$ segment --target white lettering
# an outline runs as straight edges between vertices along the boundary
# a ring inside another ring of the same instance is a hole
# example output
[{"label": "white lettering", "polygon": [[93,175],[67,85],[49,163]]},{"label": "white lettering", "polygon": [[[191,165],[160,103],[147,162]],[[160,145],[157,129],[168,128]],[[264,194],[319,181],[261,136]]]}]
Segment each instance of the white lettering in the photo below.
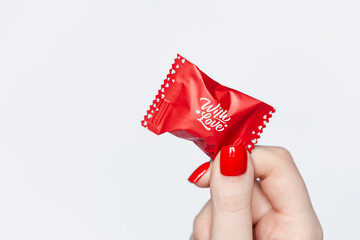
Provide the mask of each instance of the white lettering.
[{"label": "white lettering", "polygon": [[197,119],[203,126],[206,130],[210,131],[213,127],[216,131],[222,131],[228,126],[226,122],[230,121],[231,118],[227,116],[227,114],[228,110],[224,110],[220,105],[220,103],[215,106],[211,104],[210,100],[206,98],[200,98],[200,101],[205,101],[205,102],[201,107],[202,111],[196,110],[196,113],[199,114],[201,113],[201,117]]}]

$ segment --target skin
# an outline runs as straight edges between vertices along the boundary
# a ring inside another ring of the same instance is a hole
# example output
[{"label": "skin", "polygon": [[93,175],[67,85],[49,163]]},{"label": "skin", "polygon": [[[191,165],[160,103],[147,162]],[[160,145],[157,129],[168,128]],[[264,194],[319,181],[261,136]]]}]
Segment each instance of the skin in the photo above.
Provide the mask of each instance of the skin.
[{"label": "skin", "polygon": [[221,175],[219,167],[220,153],[214,160],[207,171],[196,184],[199,187],[210,187],[211,197],[194,220],[193,231],[190,240],[248,240],[252,239],[261,240],[320,240],[324,238],[321,226],[312,206],[305,184],[289,152],[281,147],[257,146],[248,157],[248,169],[243,175],[230,177]]}]

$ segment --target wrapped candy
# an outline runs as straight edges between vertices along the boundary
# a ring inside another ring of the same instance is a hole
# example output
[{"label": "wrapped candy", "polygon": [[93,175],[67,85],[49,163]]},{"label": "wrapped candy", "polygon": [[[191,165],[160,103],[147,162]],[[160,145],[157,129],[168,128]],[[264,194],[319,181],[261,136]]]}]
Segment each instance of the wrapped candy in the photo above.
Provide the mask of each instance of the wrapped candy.
[{"label": "wrapped candy", "polygon": [[222,146],[237,145],[243,144],[251,152],[259,137],[275,110],[272,106],[238,91],[219,84],[204,73],[196,66],[178,54],[174,63],[150,107],[141,124],[146,128],[158,135],[168,132],[180,138],[192,141],[213,160]]}]

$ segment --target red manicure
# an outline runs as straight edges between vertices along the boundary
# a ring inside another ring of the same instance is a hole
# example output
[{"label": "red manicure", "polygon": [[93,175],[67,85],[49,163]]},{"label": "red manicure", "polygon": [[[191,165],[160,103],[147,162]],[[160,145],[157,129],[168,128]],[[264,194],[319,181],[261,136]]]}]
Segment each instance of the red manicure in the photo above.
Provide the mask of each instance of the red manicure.
[{"label": "red manicure", "polygon": [[196,169],[191,175],[188,179],[188,181],[192,183],[196,183],[205,173],[208,169],[210,165],[210,162],[207,162],[203,164]]},{"label": "red manicure", "polygon": [[226,146],[222,147],[221,151],[220,162],[220,170],[222,175],[227,176],[237,176],[245,173],[247,169],[247,152],[244,146],[240,145],[238,146]]}]

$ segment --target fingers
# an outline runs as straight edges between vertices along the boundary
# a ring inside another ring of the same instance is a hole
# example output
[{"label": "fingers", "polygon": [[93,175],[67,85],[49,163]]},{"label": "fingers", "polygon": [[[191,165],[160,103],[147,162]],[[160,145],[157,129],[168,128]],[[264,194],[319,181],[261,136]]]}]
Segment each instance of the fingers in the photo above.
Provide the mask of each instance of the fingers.
[{"label": "fingers", "polygon": [[[252,232],[251,220],[255,223],[264,216],[272,209],[280,213],[289,214],[298,218],[302,218],[307,215],[311,217],[319,224],[313,209],[303,180],[290,154],[286,149],[279,147],[269,147],[257,146],[247,160],[247,169],[240,165],[235,165],[240,162],[228,157],[223,158],[218,155],[215,160],[202,169],[198,170],[195,184],[200,187],[206,187],[211,186],[211,190],[212,202],[208,202],[196,219],[194,223],[194,234],[192,239],[209,239],[209,231],[212,239],[251,239],[251,230]],[[260,178],[260,182],[254,181],[254,178]],[[233,168],[237,171],[232,172]],[[223,156],[223,150],[220,154]],[[200,232],[205,233],[199,235]]]},{"label": "fingers", "polygon": [[[272,207],[269,201],[263,192],[260,186],[258,181],[255,181],[254,184],[252,195],[252,218],[253,224],[256,224],[261,218],[263,216],[270,211]],[[192,183],[193,183],[197,186],[202,188],[206,188],[210,186],[210,180],[212,165],[212,161],[210,161],[208,169],[206,166],[209,163],[207,162],[199,166],[191,175],[188,180]],[[203,171],[207,168],[207,170]]]},{"label": "fingers", "polygon": [[190,176],[188,179],[189,182],[193,183],[199,187],[203,188],[208,187],[209,187],[211,169],[212,161],[208,161],[210,162],[206,162],[198,167]]},{"label": "fingers", "polygon": [[212,216],[212,207],[211,198],[204,206],[196,217],[194,221],[193,228],[193,232],[191,238],[193,240],[210,240],[211,236]]},{"label": "fingers", "polygon": [[[212,204],[210,198],[207,202],[196,217],[195,217],[193,225],[193,232],[190,239],[193,240],[210,240],[211,236],[212,218]],[[269,202],[264,195],[259,186],[259,182],[255,182],[254,186],[253,195],[254,196],[259,196],[254,199],[253,197],[252,204],[252,214],[253,224],[257,223],[258,220],[270,210],[271,210],[271,206]]]},{"label": "fingers", "polygon": [[251,197],[253,189],[254,177],[253,166],[248,157],[246,149],[242,146],[232,146],[228,147],[223,147],[220,153],[215,159],[212,167],[210,185],[213,215],[211,239],[215,240],[220,239],[241,239],[245,240],[252,239]]},{"label": "fingers", "polygon": [[272,208],[270,201],[268,200],[266,196],[263,192],[260,186],[259,182],[255,181],[254,184],[252,196],[252,208],[251,206],[252,213],[252,222],[254,225],[264,216],[269,212]]},{"label": "fingers", "polygon": [[305,184],[290,154],[286,149],[279,147],[271,147],[257,146],[252,152],[251,157],[253,161],[255,172],[255,177],[261,179],[260,182],[261,188],[275,209],[284,213],[301,213],[306,207],[312,209],[310,201]]}]

